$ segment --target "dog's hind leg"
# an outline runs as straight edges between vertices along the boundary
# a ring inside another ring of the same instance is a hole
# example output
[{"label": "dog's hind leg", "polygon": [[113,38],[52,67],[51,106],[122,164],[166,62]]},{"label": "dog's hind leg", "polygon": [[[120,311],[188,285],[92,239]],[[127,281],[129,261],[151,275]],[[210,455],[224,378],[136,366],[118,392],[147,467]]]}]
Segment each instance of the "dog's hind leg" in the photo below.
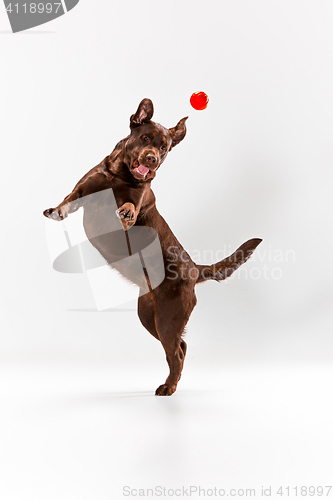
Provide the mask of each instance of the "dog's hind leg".
[{"label": "dog's hind leg", "polygon": [[138,315],[141,322],[144,327],[158,340],[160,340],[155,326],[155,318],[154,305],[152,297],[150,292],[146,294],[139,297],[138,302]]},{"label": "dog's hind leg", "polygon": [[172,395],[176,390],[182,371],[187,347],[186,343],[182,338],[186,324],[196,303],[196,297],[192,291],[191,297],[187,297],[186,302],[181,300],[174,299],[164,300],[156,306],[156,318],[155,322],[158,335],[166,354],[166,358],[169,366],[170,372],[164,384],[158,387],[155,394],[163,396],[168,395]]}]

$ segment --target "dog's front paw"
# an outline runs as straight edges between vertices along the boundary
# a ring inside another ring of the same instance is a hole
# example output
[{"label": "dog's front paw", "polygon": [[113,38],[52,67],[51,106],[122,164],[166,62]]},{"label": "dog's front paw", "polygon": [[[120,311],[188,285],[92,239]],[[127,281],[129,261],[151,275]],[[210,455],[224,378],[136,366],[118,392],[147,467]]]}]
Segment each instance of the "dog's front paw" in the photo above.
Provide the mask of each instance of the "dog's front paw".
[{"label": "dog's front paw", "polygon": [[124,206],[122,207],[116,211],[116,216],[117,214],[118,218],[127,222],[131,222],[134,221],[135,213],[134,209],[131,207],[126,207]]},{"label": "dog's front paw", "polygon": [[163,384],[157,388],[155,394],[155,395],[162,396],[169,396],[173,394],[176,390],[177,385],[172,385],[172,386],[165,384]]},{"label": "dog's front paw", "polygon": [[51,208],[44,211],[43,214],[46,217],[57,221],[61,221],[68,216],[68,212],[65,208],[65,206],[59,209],[57,208]]},{"label": "dog's front paw", "polygon": [[129,202],[124,204],[116,211],[117,218],[118,217],[121,221],[124,229],[126,230],[135,224],[136,220],[136,216],[135,209],[134,205]]}]

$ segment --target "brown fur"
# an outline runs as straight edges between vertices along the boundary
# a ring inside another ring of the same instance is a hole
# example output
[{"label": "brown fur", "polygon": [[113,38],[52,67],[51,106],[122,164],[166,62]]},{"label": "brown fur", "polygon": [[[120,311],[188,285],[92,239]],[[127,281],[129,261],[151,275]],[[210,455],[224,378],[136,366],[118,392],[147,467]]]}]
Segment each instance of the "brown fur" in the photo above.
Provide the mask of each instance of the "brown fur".
[{"label": "brown fur", "polygon": [[[103,235],[97,229],[110,215],[108,198],[98,197],[98,201],[86,202],[90,195],[111,188],[118,207],[116,213],[121,222],[126,235],[132,226],[153,228],[158,234],[163,256],[165,277],[161,284],[154,289],[150,285],[147,271],[144,277],[136,275],[134,270],[119,268],[123,275],[139,286],[143,290],[149,288],[149,292],[140,296],[138,302],[138,314],[142,324],[154,337],[160,341],[165,351],[170,372],[164,384],[157,388],[156,395],[170,395],[174,393],[180,378],[186,353],[186,344],[182,337],[186,324],[197,301],[194,289],[196,284],[211,279],[219,281],[228,277],[249,258],[261,240],[253,238],[244,244],[229,257],[211,266],[196,265],[176,238],[169,227],[156,208],[155,197],[151,188],[151,181],[170,150],[174,147],[185,137],[186,131],[185,122],[187,117],[179,121],[176,127],[167,129],[151,120],[153,113],[153,103],[148,99],[143,99],[140,104],[137,111],[130,119],[131,134],[118,143],[112,153],[82,178],[71,193],[56,208],[45,210],[44,216],[60,221],[83,206],[84,210],[84,227],[89,240],[111,266],[118,268],[114,263],[119,257],[120,253],[115,236],[112,232]],[[150,169],[145,178],[137,170],[137,165],[143,165]]]}]

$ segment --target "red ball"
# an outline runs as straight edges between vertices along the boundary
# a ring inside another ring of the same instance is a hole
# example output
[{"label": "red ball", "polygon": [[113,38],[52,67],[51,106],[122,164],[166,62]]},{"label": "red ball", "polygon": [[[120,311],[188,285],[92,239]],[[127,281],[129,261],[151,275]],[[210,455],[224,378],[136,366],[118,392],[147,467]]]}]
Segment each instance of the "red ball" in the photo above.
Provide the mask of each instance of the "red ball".
[{"label": "red ball", "polygon": [[207,94],[201,91],[192,94],[190,99],[190,103],[193,108],[197,110],[202,110],[206,109],[209,101]]}]

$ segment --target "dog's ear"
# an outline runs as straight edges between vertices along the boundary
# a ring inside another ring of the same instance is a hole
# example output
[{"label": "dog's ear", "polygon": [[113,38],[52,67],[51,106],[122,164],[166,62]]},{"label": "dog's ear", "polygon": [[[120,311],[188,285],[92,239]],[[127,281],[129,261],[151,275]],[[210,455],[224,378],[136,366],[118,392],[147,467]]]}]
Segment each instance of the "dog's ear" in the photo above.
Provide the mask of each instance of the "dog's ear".
[{"label": "dog's ear", "polygon": [[114,161],[117,159],[121,152],[124,145],[129,137],[128,135],[127,137],[118,142],[111,154],[109,156],[109,160],[113,162]]},{"label": "dog's ear", "polygon": [[135,114],[130,117],[130,127],[133,128],[137,127],[141,125],[150,121],[153,115],[154,111],[153,104],[151,100],[147,98],[146,98],[141,101],[137,110]]},{"label": "dog's ear", "polygon": [[172,147],[176,146],[179,142],[183,140],[186,134],[186,127],[185,123],[188,118],[189,117],[184,117],[177,123],[176,127],[170,128],[169,130],[172,136]]}]

